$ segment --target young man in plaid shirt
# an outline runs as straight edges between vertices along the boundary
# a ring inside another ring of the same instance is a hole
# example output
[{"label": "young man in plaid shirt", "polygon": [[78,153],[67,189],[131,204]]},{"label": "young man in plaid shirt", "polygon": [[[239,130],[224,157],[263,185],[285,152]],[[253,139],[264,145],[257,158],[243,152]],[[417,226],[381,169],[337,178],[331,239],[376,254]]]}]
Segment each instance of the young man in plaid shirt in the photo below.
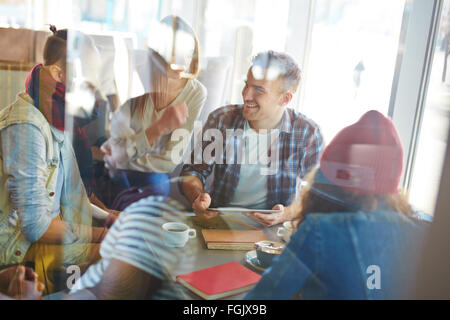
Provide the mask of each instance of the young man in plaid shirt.
[{"label": "young man in plaid shirt", "polygon": [[[242,93],[244,105],[231,105],[220,108],[210,114],[203,129],[204,135],[201,153],[194,149],[190,163],[183,166],[181,188],[197,216],[208,218],[214,217],[218,213],[207,209],[210,208],[228,206],[252,208],[256,211],[247,215],[262,224],[268,226],[290,220],[293,209],[291,204],[298,193],[301,180],[307,172],[317,165],[323,146],[323,139],[318,126],[303,115],[286,106],[291,102],[300,81],[300,70],[297,64],[289,55],[272,51],[260,53],[253,59],[253,63],[249,70]],[[204,188],[207,177],[212,173],[215,168],[211,194],[205,192]],[[257,209],[279,209],[279,213],[261,214]]]}]

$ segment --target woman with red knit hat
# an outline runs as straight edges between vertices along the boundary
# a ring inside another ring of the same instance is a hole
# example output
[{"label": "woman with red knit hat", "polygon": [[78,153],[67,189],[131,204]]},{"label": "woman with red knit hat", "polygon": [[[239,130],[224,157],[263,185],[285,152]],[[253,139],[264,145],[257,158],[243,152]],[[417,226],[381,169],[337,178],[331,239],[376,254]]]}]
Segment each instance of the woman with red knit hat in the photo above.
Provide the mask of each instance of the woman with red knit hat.
[{"label": "woman with red knit hat", "polygon": [[283,253],[274,260],[274,264],[266,271],[261,280],[247,296],[248,299],[288,299],[293,298],[314,299],[386,299],[407,298],[414,286],[413,281],[428,223],[419,218],[399,189],[403,166],[403,149],[396,129],[392,121],[377,111],[372,110],[363,115],[359,121],[341,130],[324,150],[320,162],[320,167],[310,173],[306,180],[301,196],[297,201],[299,225]]}]

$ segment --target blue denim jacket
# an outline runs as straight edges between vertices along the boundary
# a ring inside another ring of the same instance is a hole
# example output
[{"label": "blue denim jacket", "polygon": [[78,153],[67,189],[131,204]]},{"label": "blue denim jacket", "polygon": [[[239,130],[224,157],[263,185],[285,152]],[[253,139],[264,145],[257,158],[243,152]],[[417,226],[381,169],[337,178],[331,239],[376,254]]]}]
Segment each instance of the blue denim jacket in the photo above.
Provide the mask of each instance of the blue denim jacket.
[{"label": "blue denim jacket", "polygon": [[[28,240],[33,243],[41,238],[48,228],[52,219],[58,216],[59,212],[61,192],[64,174],[61,159],[60,163],[55,191],[54,201],[51,214],[48,214],[48,205],[45,200],[46,196],[45,182],[45,177],[36,173],[40,170],[44,170],[46,166],[46,152],[45,140],[38,128],[33,125],[24,123],[26,124],[13,124],[2,130],[0,135],[1,139],[1,146],[0,153],[3,157],[3,171],[11,177],[6,182],[5,191],[9,192],[11,200],[21,221],[21,230]],[[58,130],[53,127],[52,130]]]},{"label": "blue denim jacket", "polygon": [[421,254],[423,244],[429,222],[405,216],[396,212],[381,211],[367,214],[363,212],[347,213],[309,214],[300,225],[281,255],[275,258],[272,266],[268,268],[259,282],[247,295],[245,299],[289,299],[293,298],[314,299],[398,299],[407,298],[414,285],[413,281]]},{"label": "blue denim jacket", "polygon": [[33,104],[33,100],[26,93],[21,93],[13,104],[4,108],[0,112],[0,182],[0,266],[21,263],[31,244],[41,237],[48,227],[49,221],[59,213],[67,226],[63,241],[64,244],[82,244],[75,246],[65,246],[63,262],[68,264],[83,263],[87,257],[90,247],[84,244],[90,242],[91,238],[92,214],[88,197],[82,183],[68,133],[60,131],[50,126],[45,118]]}]

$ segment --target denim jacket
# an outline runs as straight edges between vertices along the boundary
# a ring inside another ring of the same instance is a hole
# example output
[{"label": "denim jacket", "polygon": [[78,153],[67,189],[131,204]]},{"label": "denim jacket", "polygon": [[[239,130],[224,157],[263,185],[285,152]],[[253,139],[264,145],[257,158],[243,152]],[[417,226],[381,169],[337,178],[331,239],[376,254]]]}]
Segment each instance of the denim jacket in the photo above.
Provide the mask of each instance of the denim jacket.
[{"label": "denim jacket", "polygon": [[355,213],[308,214],[280,256],[276,257],[271,267],[266,270],[258,284],[247,294],[246,299],[290,299],[294,298],[315,299],[404,299],[413,289],[413,282],[429,222],[407,217],[399,213],[384,211],[365,213],[360,211]]},{"label": "denim jacket", "polygon": [[[40,167],[19,168],[14,172],[5,172],[7,168],[6,164],[12,160],[15,152],[10,152],[6,155],[0,147],[0,181],[1,185],[0,200],[0,266],[19,263],[22,261],[30,245],[38,239],[26,232],[25,223],[31,219],[25,216],[25,205],[31,205],[36,210],[43,210],[43,214],[53,219],[55,202],[59,200],[61,217],[70,226],[65,235],[64,244],[81,243],[90,242],[91,236],[92,214],[87,195],[81,180],[75,157],[68,134],[52,127],[38,109],[34,106],[31,98],[25,93],[21,93],[13,104],[0,111],[0,135],[4,134],[7,128],[13,125],[32,125],[39,130],[45,141],[43,153],[45,157],[46,166]],[[64,262],[69,263],[74,263],[84,260],[89,250],[84,246],[72,246],[66,248]],[[54,199],[61,160],[63,164],[63,185],[59,199]],[[29,141],[16,141],[19,153],[27,148]],[[19,200],[29,202],[18,208]],[[35,181],[35,185],[30,184],[30,181]],[[34,222],[39,221],[38,215]],[[44,187],[46,192],[41,192]],[[27,139],[33,139],[32,135]],[[26,187],[18,183],[24,183]],[[19,181],[10,181],[15,179]]]}]

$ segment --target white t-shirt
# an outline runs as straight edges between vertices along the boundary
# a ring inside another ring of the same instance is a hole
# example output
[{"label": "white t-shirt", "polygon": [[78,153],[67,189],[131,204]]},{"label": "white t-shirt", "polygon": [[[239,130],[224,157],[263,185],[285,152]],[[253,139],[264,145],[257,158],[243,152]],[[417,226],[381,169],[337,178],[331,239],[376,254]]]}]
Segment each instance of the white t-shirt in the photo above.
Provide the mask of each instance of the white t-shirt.
[{"label": "white t-shirt", "polygon": [[267,151],[270,144],[270,131],[262,132],[257,132],[250,127],[247,120],[245,121],[244,128],[244,132],[245,142],[243,154],[243,163],[241,163],[239,180],[234,195],[229,204],[230,206],[250,208],[253,209],[272,209],[270,208],[266,208],[267,190],[267,175],[261,174],[262,168],[267,168]]},{"label": "white t-shirt", "polygon": [[131,265],[157,278],[162,280],[162,286],[149,299],[185,299],[182,291],[174,285],[175,276],[174,271],[181,259],[182,250],[167,247],[163,242],[163,233],[162,224],[169,222],[182,222],[181,208],[178,203],[170,199],[165,201],[162,197],[148,197],[135,203],[122,212],[103,241],[100,248],[101,260],[94,265],[90,266],[80,279],[75,283],[70,293],[97,285],[100,281],[111,260],[116,259]]}]

